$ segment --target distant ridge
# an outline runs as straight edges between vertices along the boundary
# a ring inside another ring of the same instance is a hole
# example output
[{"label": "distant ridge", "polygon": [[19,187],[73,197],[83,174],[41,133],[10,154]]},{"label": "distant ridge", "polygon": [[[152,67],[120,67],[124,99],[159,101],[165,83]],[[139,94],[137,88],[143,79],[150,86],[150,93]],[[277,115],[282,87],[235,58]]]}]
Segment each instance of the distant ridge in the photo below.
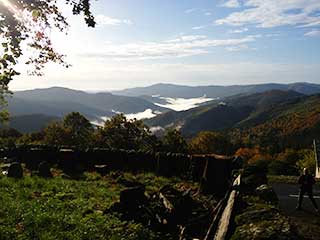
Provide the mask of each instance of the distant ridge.
[{"label": "distant ridge", "polygon": [[149,86],[145,87],[131,88],[118,91],[112,91],[113,94],[129,96],[140,96],[145,95],[149,96],[156,95],[160,95],[163,97],[186,98],[193,98],[200,97],[204,95],[210,98],[215,98],[219,97],[222,98],[234,95],[241,94],[249,94],[263,92],[270,90],[284,90],[282,91],[290,90],[298,92],[304,94],[309,95],[313,94],[320,93],[320,84],[316,84],[304,82],[297,82],[299,83],[283,84],[269,83],[265,84],[249,85],[242,85],[220,86],[209,85],[207,86],[187,86],[171,84],[166,84],[162,83]]},{"label": "distant ridge", "polygon": [[[191,133],[206,129],[210,130],[223,129],[236,126],[252,126],[270,118],[269,115],[274,113],[265,110],[295,99],[299,99],[314,94],[320,93],[320,85],[308,83],[278,84],[271,83],[258,85],[212,86],[202,86],[194,87],[169,84],[158,84],[143,88],[136,88],[110,93],[106,92],[94,93],[59,87],[21,91],[17,91],[8,100],[9,104],[8,108],[12,118],[10,123],[12,127],[17,126],[23,132],[39,130],[53,119],[60,119],[67,114],[73,111],[79,112],[92,121],[101,121],[101,117],[110,117],[120,112],[127,114],[141,113],[147,110],[164,113],[158,117],[145,121],[152,126],[174,126],[181,125],[183,131]],[[158,105],[166,106],[167,101],[165,97],[170,98],[193,98],[202,97],[204,94],[209,98],[215,98],[220,97],[218,101],[207,102],[196,108],[186,111],[177,112]],[[218,105],[221,101],[227,105]],[[121,93],[128,96],[117,95]]]},{"label": "distant ridge", "polygon": [[108,117],[113,116],[117,112],[122,112],[127,114],[132,113],[144,112],[147,109],[151,109],[155,111],[166,111],[167,109],[158,106],[151,102],[141,98],[115,95],[108,93],[89,93],[82,91],[59,87],[52,87],[52,88],[21,91],[14,92],[13,97],[8,99],[9,101],[9,110],[12,115],[41,114],[56,116],[61,117],[70,112],[75,111],[80,112],[90,119],[95,119],[102,116]]}]

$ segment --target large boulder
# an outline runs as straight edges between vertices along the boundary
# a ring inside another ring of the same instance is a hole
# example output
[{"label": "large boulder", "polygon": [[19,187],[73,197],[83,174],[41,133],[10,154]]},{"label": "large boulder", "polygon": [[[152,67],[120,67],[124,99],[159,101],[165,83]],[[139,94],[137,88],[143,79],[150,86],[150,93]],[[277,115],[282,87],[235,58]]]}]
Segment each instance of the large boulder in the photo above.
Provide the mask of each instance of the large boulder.
[{"label": "large boulder", "polygon": [[94,169],[95,171],[103,176],[105,176],[109,171],[109,166],[107,165],[94,165]]},{"label": "large boulder", "polygon": [[120,203],[127,208],[136,207],[140,205],[143,205],[147,200],[146,196],[145,195],[145,187],[144,185],[140,185],[138,186],[127,188],[125,189],[120,192]]},{"label": "large boulder", "polygon": [[18,179],[23,177],[23,169],[20,163],[16,162],[15,162],[11,164],[8,169],[8,177],[10,177]]},{"label": "large boulder", "polygon": [[44,161],[40,163],[38,167],[38,172],[39,176],[45,178],[49,178],[53,177],[52,173],[51,172],[50,167],[48,163],[49,162]]}]

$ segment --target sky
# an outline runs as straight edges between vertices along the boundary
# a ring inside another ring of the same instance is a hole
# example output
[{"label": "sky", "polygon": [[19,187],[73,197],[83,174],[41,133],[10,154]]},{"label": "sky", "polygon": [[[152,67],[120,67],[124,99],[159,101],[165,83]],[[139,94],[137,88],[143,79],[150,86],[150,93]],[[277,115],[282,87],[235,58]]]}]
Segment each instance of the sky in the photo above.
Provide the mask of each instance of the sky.
[{"label": "sky", "polygon": [[19,67],[21,74],[10,83],[11,90],[18,90],[59,86],[90,91],[104,91],[150,85],[157,83],[170,83],[184,85],[223,85],[256,84],[271,82],[278,83],[307,82],[320,83],[320,0],[160,0],[93,0],[92,9],[98,24],[94,29],[86,27],[83,18],[71,15],[71,9],[61,3],[63,13],[67,16],[70,26],[67,36],[52,30],[51,37],[58,51],[67,55],[66,59],[73,67],[66,69],[56,64],[48,64],[44,70],[45,75],[41,77],[28,76],[26,73],[28,69],[21,60]]}]

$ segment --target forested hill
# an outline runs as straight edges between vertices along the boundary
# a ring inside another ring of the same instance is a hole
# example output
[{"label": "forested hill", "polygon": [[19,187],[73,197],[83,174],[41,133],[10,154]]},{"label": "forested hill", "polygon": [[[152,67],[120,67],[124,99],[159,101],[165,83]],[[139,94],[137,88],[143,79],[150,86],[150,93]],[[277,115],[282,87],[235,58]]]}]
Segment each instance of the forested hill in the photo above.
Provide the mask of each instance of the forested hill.
[{"label": "forested hill", "polygon": [[173,127],[181,126],[181,131],[186,135],[194,135],[200,131],[220,131],[225,130],[231,133],[232,136],[241,140],[245,138],[249,141],[263,141],[270,137],[270,141],[278,135],[285,138],[308,134],[310,138],[319,133],[320,117],[320,95],[307,96],[293,91],[286,91],[274,90],[246,96],[236,96],[228,98],[223,102],[216,102],[209,105],[183,112],[169,112],[152,119],[146,121],[150,126]]},{"label": "forested hill", "polygon": [[311,142],[320,135],[320,94],[301,98],[294,101],[283,104],[280,104],[253,116],[248,120],[239,123],[238,125],[243,130],[233,129],[230,132],[232,137],[241,141],[247,144],[258,144],[261,146],[266,146],[275,145],[279,148],[292,147],[300,148],[309,147]]},{"label": "forested hill", "polygon": [[43,129],[49,125],[47,124],[61,120],[62,119],[54,116],[51,116],[39,114],[31,114],[29,115],[13,116],[11,117],[9,122],[2,124],[2,127],[4,127],[8,129],[12,128],[17,130],[22,133],[26,133],[37,132],[42,129]]}]

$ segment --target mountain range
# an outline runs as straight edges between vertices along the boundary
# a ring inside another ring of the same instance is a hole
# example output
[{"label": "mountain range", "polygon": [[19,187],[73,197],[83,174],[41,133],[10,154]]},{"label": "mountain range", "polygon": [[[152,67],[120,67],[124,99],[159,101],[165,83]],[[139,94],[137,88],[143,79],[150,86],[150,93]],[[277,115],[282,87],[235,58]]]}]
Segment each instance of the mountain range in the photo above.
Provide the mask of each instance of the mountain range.
[{"label": "mountain range", "polygon": [[[120,112],[132,115],[148,110],[159,115],[151,119],[144,120],[150,127],[166,127],[171,126],[180,127],[185,134],[193,134],[202,130],[218,130],[241,126],[252,126],[259,123],[260,119],[265,119],[273,114],[269,109],[294,101],[301,101],[311,95],[320,93],[320,85],[308,83],[295,83],[293,84],[273,84],[230,86],[202,86],[194,87],[169,84],[158,84],[143,88],[135,88],[112,92],[89,93],[82,91],[58,87],[14,92],[13,96],[8,99],[8,109],[11,115],[9,126],[24,132],[38,131],[52,121],[60,119],[70,112],[77,111],[81,113],[93,122],[101,121],[102,117],[110,117]],[[197,100],[205,95],[207,97],[194,104],[188,105],[185,111],[177,111],[171,110],[169,104],[176,100],[190,101]]]},{"label": "mountain range", "polygon": [[186,86],[170,84],[165,84],[161,83],[146,87],[142,87],[126,89],[119,91],[112,91],[113,94],[129,96],[155,96],[159,95],[163,97],[176,98],[195,98],[200,97],[205,95],[209,98],[222,98],[231,96],[239,94],[250,94],[268,91],[268,90],[272,90],[295,91],[303,94],[310,95],[315,94],[320,92],[320,85],[311,83],[301,82],[300,83],[284,84],[278,84],[272,83],[253,85],[242,85],[220,86]]},{"label": "mountain range", "polygon": [[264,92],[247,95],[239,95],[225,98],[223,102],[219,101],[186,111],[178,112],[168,112],[151,119],[146,120],[146,123],[154,129],[161,129],[170,127],[179,128],[185,136],[193,136],[202,131],[222,131],[226,134],[230,135],[234,142],[246,141],[247,145],[259,143],[260,146],[267,143],[278,143],[280,148],[291,147],[310,147],[313,139],[319,138],[320,134],[320,94],[306,95],[294,91],[272,90]]},{"label": "mountain range", "polygon": [[226,98],[222,101],[213,101],[213,102],[203,106],[185,111],[177,112],[171,111],[160,115],[154,118],[146,120],[146,122],[149,126],[167,128],[169,127],[180,128],[182,132],[188,135],[193,135],[200,131],[223,130],[230,128],[237,127],[252,126],[259,123],[259,121],[263,121],[272,116],[270,113],[270,109],[274,109],[279,105],[290,103],[293,101],[297,101],[301,98],[303,99],[305,95],[292,91],[270,90],[265,92],[246,95],[238,95]]}]

